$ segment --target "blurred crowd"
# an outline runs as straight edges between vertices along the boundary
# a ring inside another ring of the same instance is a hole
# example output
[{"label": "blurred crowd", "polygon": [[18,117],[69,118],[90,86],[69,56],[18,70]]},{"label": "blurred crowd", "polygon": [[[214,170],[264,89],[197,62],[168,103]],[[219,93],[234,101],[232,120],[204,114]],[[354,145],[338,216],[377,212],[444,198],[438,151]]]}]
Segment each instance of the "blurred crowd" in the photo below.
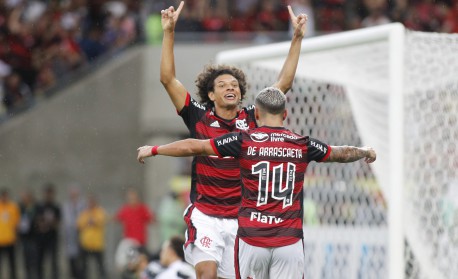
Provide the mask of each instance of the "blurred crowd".
[{"label": "blurred crowd", "polygon": [[139,39],[140,34],[141,22],[138,16],[139,2],[135,1],[75,0],[68,1],[50,0],[6,0],[0,2],[0,77],[2,81],[2,102],[7,111],[30,104],[36,97],[54,86],[56,82],[77,69],[91,63],[99,57],[107,53],[116,53]]},{"label": "blurred crowd", "polygon": [[[289,29],[289,16],[286,6],[290,4],[296,13],[306,13],[309,17],[309,22],[312,26],[310,35],[341,31],[366,27],[393,22],[401,22],[411,29],[421,31],[448,32],[458,32],[458,0],[396,0],[392,1],[380,0],[279,0],[223,0],[219,1],[211,0],[188,0],[177,25],[177,31],[192,31],[215,32],[226,31],[235,32],[284,31]],[[177,5],[180,1],[167,1]]]},{"label": "blurred crowd", "polygon": [[[48,90],[69,73],[91,63],[104,54],[118,52],[139,41],[161,42],[160,10],[172,5],[178,6],[179,0],[3,0],[0,3],[0,73],[1,89],[0,94],[5,111],[11,114],[15,109],[32,105],[36,97]],[[177,32],[188,32],[209,33],[228,32],[235,34],[254,32],[259,34],[289,31],[289,18],[286,5],[290,4],[296,13],[306,13],[309,17],[307,36],[311,36],[401,21],[406,27],[414,30],[453,33],[458,32],[458,0],[345,0],[187,0],[176,28]],[[247,39],[245,35],[238,39]],[[266,35],[262,41],[266,43]]]},{"label": "blurred crowd", "polygon": [[[94,193],[81,193],[81,187],[76,184],[69,185],[66,199],[58,200],[56,194],[57,188],[52,184],[45,184],[38,199],[31,190],[24,190],[17,199],[11,196],[8,188],[0,189],[0,278],[19,279],[51,279],[66,278],[71,279],[112,278],[116,272],[119,278],[135,278],[140,279],[167,278],[158,276],[167,270],[168,265],[177,260],[183,261],[183,256],[177,252],[169,251],[172,247],[182,247],[185,227],[182,216],[184,210],[188,203],[189,177],[175,177],[170,184],[170,193],[163,197],[157,208],[158,216],[141,199],[140,193],[134,188],[128,188],[125,192],[125,201],[117,206],[116,211],[110,214],[105,208]],[[122,236],[116,242],[116,255],[105,255],[107,247],[107,227],[110,222],[117,222],[122,229]],[[149,237],[163,244],[161,251],[152,251],[148,245]],[[149,225],[158,223],[159,235],[152,237],[148,231]],[[110,269],[105,264],[112,261]],[[148,269],[149,275],[143,274]]]}]

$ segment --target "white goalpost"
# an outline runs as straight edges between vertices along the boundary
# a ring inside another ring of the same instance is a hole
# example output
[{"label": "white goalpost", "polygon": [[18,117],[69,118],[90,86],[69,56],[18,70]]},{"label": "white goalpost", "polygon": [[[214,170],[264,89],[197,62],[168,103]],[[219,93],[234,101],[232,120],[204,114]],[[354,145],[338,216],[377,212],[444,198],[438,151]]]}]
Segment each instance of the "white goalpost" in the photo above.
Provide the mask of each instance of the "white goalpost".
[{"label": "white goalpost", "polygon": [[[458,269],[455,258],[458,254],[458,101],[458,35],[407,31],[400,23],[386,25],[312,38],[304,39],[296,77],[292,90],[288,95],[288,127],[298,133],[318,138],[332,145],[370,145],[377,151],[377,161],[369,166],[361,162],[350,164],[310,164],[304,187],[304,237],[307,263],[306,278],[453,278]],[[279,43],[221,52],[216,58],[217,62],[239,66],[247,75],[251,94],[248,101],[261,89],[274,83],[288,52],[290,42]]]}]

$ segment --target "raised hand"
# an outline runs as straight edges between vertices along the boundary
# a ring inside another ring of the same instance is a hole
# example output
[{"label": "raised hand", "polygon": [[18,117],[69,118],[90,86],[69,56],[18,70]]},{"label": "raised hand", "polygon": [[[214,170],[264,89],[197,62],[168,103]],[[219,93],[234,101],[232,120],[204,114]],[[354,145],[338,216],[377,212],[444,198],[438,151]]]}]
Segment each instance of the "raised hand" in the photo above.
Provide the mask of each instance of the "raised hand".
[{"label": "raised hand", "polygon": [[163,30],[164,31],[173,32],[175,28],[176,23],[183,7],[184,5],[184,1],[181,1],[179,6],[176,11],[173,6],[171,6],[167,9],[161,11],[161,22]]},{"label": "raised hand", "polygon": [[302,37],[304,37],[306,29],[306,23],[308,19],[307,15],[305,14],[299,14],[297,17],[294,13],[290,5],[288,5],[288,9],[290,17],[294,32],[293,31],[293,36]]}]

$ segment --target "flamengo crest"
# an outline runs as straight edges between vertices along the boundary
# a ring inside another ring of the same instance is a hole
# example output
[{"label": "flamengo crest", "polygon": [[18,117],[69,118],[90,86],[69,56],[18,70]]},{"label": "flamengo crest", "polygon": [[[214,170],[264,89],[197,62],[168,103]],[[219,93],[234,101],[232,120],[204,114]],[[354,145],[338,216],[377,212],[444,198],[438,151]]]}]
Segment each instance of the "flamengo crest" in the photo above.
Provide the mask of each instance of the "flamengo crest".
[{"label": "flamengo crest", "polygon": [[208,248],[210,248],[210,244],[211,246],[212,241],[209,237],[205,236],[200,240],[200,244],[201,243],[203,247]]},{"label": "flamengo crest", "polygon": [[246,119],[240,119],[242,120],[236,119],[236,128],[240,130],[245,130],[249,129],[249,128],[247,124]]}]

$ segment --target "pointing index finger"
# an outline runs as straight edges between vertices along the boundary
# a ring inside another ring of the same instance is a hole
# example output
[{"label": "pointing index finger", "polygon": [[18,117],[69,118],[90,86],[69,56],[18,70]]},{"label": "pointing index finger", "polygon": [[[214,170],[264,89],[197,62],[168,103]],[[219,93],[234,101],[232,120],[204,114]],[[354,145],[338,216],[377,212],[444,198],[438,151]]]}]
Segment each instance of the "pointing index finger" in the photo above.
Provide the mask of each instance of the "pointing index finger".
[{"label": "pointing index finger", "polygon": [[288,10],[289,13],[291,18],[295,18],[296,17],[290,5],[287,6]]},{"label": "pointing index finger", "polygon": [[179,15],[184,5],[184,1],[181,1],[179,6],[176,11],[177,15]]}]

